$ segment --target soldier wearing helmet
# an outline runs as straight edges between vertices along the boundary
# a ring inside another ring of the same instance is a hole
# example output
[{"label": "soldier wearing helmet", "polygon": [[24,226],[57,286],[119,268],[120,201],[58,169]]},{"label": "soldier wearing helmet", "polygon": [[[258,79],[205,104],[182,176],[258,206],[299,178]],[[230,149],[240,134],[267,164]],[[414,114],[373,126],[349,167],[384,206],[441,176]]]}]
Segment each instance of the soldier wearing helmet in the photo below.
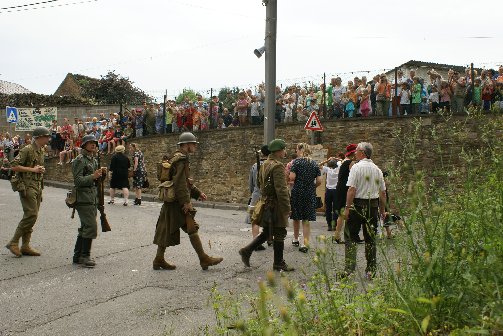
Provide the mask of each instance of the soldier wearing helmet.
[{"label": "soldier wearing helmet", "polygon": [[76,193],[76,202],[75,209],[79,216],[81,225],[78,230],[78,234],[74,250],[73,263],[78,264],[84,267],[91,268],[95,266],[95,262],[90,256],[91,252],[92,240],[97,237],[97,208],[98,204],[97,193],[96,180],[106,173],[106,169],[98,167],[98,162],[95,156],[97,150],[98,142],[93,135],[87,135],[82,138],[81,152],[72,163],[72,171]]},{"label": "soldier wearing helmet", "polygon": [[288,224],[288,217],[290,213],[290,199],[289,192],[286,181],[285,168],[281,161],[285,156],[286,142],[281,139],[275,139],[269,143],[268,148],[271,153],[266,161],[261,165],[257,178],[257,184],[260,189],[261,195],[259,200],[255,206],[254,212],[252,216],[252,223],[262,226],[263,231],[257,236],[246,246],[238,251],[245,266],[250,267],[250,257],[257,247],[263,244],[266,240],[273,241],[274,258],[273,269],[277,271],[292,271],[295,269],[287,265],[283,257],[284,253],[284,241],[287,233],[286,228]]},{"label": "soldier wearing helmet", "polygon": [[[13,189],[19,192],[23,211],[23,217],[20,221],[13,237],[6,247],[17,257],[24,255],[33,256],[40,256],[40,252],[37,251],[30,246],[31,237],[37,218],[42,198],[43,180],[43,174],[45,173],[44,160],[44,148],[50,140],[50,134],[48,129],[44,127],[37,127],[33,132],[33,139],[32,143],[22,148],[12,162],[12,171],[16,173],[11,181]],[[19,249],[19,243],[20,237],[22,240],[22,245]]]},{"label": "soldier wearing helmet", "polygon": [[196,187],[190,177],[190,164],[188,156],[196,152],[199,143],[194,135],[189,132],[185,132],[180,135],[178,143],[179,148],[169,160],[171,164],[168,180],[173,182],[173,187],[175,191],[176,199],[171,202],[164,202],[158,219],[153,243],[158,245],[157,253],[153,263],[153,270],[172,270],[177,266],[167,263],[164,257],[166,247],[171,246],[175,246],[180,244],[180,228],[189,235],[190,241],[199,258],[202,269],[206,270],[209,266],[213,266],[218,264],[224,259],[219,257],[210,257],[204,251],[198,232],[199,226],[194,219],[196,212],[191,202],[191,198],[204,200],[208,197]]}]

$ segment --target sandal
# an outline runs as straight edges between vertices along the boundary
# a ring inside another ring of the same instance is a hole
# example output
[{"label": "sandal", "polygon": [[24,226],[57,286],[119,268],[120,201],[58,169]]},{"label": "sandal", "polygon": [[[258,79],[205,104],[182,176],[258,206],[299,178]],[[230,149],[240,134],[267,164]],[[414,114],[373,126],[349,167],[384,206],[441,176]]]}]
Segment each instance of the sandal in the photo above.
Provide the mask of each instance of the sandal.
[{"label": "sandal", "polygon": [[108,203],[108,204],[112,204],[113,205],[114,204],[114,200],[110,200]]},{"label": "sandal", "polygon": [[128,204],[129,203],[125,202],[124,201],[123,206],[128,206]]},{"label": "sandal", "polygon": [[307,253],[309,249],[307,246],[301,246],[299,249],[300,252]]},{"label": "sandal", "polygon": [[295,241],[292,241],[292,245],[296,247],[298,247],[300,244],[298,240],[297,241],[293,240]]}]

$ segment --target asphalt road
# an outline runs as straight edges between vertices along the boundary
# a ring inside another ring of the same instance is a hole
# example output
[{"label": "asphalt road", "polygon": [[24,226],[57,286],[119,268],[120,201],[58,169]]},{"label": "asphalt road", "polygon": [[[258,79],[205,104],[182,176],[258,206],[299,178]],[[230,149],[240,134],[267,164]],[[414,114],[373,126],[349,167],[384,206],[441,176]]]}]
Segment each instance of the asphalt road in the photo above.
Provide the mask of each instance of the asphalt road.
[{"label": "asphalt road", "polygon": [[[272,268],[273,248],[252,254],[252,268],[244,268],[236,251],[252,239],[249,227],[244,223],[245,211],[200,208],[196,218],[201,225],[200,234],[207,254],[225,257],[221,264],[203,272],[186,234],[182,233],[181,245],[167,249],[166,259],[178,267],[173,271],[153,271],[151,265],[157,248],[152,242],[155,227],[161,204],[154,202],[143,202],[141,206],[106,205],[106,213],[112,228],[112,232],[100,233],[93,244],[92,255],[98,264],[93,270],[72,265],[73,248],[79,224],[78,217],[70,220],[70,212],[64,203],[66,190],[49,187],[44,188],[43,201],[31,243],[43,256],[14,258],[4,246],[10,239],[22,215],[18,194],[13,192],[8,181],[0,180],[0,295],[0,336],[17,335],[200,335],[205,326],[215,325],[214,313],[208,300],[214,284],[227,293],[256,292],[256,281]],[[310,270],[312,253],[304,254],[291,246],[291,231],[286,241],[285,260],[298,269],[290,276],[299,281],[307,280]],[[313,244],[315,236],[327,233],[323,217],[318,217],[318,221],[312,225]]]}]

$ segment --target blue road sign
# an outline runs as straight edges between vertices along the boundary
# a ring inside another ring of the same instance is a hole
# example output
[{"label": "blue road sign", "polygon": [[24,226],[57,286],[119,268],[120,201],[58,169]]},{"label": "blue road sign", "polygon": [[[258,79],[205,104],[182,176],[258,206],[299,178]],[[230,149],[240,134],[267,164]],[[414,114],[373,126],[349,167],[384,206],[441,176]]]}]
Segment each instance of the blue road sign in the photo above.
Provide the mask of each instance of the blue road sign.
[{"label": "blue road sign", "polygon": [[7,123],[17,123],[18,119],[18,113],[17,108],[13,107],[8,107],[7,105],[6,110]]}]

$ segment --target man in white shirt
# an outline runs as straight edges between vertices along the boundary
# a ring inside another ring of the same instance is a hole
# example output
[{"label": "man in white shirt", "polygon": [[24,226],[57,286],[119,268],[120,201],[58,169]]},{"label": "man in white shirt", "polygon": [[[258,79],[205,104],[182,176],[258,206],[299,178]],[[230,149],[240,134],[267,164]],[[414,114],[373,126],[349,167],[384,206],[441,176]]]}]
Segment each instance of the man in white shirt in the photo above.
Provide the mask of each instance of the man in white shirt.
[{"label": "man in white shirt", "polygon": [[347,222],[344,234],[345,240],[345,271],[344,275],[348,275],[354,272],[356,268],[356,242],[359,238],[359,232],[362,227],[365,243],[365,255],[367,263],[366,273],[367,278],[372,278],[376,271],[376,246],[375,242],[377,230],[378,218],[379,212],[383,219],[385,214],[386,190],[382,171],[373,163],[371,159],[373,148],[371,144],[366,142],[360,142],[357,147],[355,156],[358,161],[352,168],[349,175],[347,185],[348,189],[344,214]]},{"label": "man in white shirt", "polygon": [[337,158],[335,157],[331,157],[325,161],[321,162],[320,165],[322,175],[326,175],[325,205],[325,215],[328,227],[328,231],[333,231],[336,222],[338,217],[338,209],[336,209],[335,201],[336,195],[336,188],[338,180],[339,170],[340,166],[342,162],[341,156],[344,157],[345,154],[339,153]]}]

